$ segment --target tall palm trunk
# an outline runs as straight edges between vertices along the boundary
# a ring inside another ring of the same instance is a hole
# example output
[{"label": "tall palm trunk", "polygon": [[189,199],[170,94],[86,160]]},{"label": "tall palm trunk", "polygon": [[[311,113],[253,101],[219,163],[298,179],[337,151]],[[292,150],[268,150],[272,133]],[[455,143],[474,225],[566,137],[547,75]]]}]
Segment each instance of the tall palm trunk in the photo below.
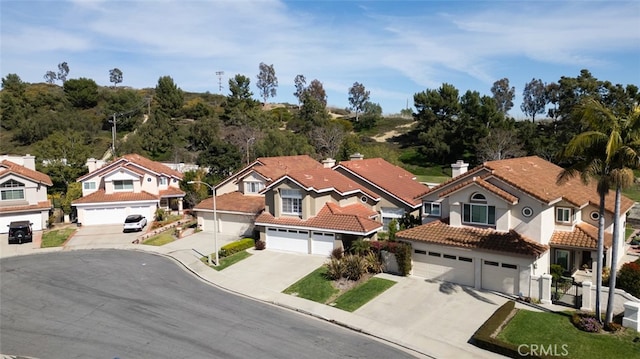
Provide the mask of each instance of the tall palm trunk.
[{"label": "tall palm trunk", "polygon": [[614,300],[614,296],[616,283],[617,267],[617,260],[619,247],[620,223],[619,219],[621,202],[621,186],[616,186],[615,204],[614,213],[613,236],[611,258],[611,265],[609,283],[608,301],[605,319],[605,326],[607,326],[613,321]]},{"label": "tall palm trunk", "polygon": [[604,246],[605,209],[605,191],[600,190],[599,192],[600,200],[599,207],[598,234],[597,246],[596,291],[595,312],[598,322],[602,323],[601,314],[601,303],[602,281]]}]

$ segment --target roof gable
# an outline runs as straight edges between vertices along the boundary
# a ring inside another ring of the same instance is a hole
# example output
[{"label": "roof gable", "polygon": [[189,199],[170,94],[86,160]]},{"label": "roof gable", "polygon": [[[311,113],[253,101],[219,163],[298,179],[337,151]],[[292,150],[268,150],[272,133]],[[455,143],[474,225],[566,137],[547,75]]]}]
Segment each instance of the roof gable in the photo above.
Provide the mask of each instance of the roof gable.
[{"label": "roof gable", "polygon": [[11,174],[27,179],[34,182],[48,186],[52,186],[53,184],[49,176],[41,172],[33,170],[15,163],[11,161],[7,160],[0,161],[0,178],[4,177]]},{"label": "roof gable", "polygon": [[143,176],[146,172],[156,176],[162,175],[178,179],[183,179],[183,174],[163,164],[146,158],[137,154],[128,154],[116,159],[107,165],[78,178],[77,181],[81,181],[98,176],[102,177],[120,168],[125,168]]},{"label": "roof gable", "polygon": [[286,174],[277,179],[262,191],[267,191],[287,179],[288,179],[307,191],[312,191],[318,193],[328,192],[333,191],[343,196],[359,192],[364,194],[374,200],[379,200],[379,196],[368,190],[363,186],[345,176],[340,173],[327,168],[317,168],[315,169],[303,170]]},{"label": "roof gable", "polygon": [[381,158],[368,159],[345,161],[340,162],[334,169],[346,171],[412,207],[416,208],[420,206],[421,202],[419,197],[428,191],[428,187],[416,181],[414,175],[401,167],[392,164]]},{"label": "roof gable", "polygon": [[466,188],[470,186],[476,186],[484,189],[500,198],[508,203],[513,205],[518,204],[519,198],[500,188],[490,183],[479,177],[473,177],[472,179],[463,182],[447,190],[440,193],[438,197],[445,197],[462,189]]}]

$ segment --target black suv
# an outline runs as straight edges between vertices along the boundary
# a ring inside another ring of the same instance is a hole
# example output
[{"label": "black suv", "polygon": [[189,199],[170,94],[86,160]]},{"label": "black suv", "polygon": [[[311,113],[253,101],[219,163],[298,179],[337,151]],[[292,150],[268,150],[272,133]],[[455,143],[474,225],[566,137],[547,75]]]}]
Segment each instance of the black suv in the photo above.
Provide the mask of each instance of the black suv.
[{"label": "black suv", "polygon": [[9,224],[8,242],[9,244],[14,243],[18,243],[20,244],[24,242],[32,242],[32,234],[31,223],[28,221],[14,221]]}]

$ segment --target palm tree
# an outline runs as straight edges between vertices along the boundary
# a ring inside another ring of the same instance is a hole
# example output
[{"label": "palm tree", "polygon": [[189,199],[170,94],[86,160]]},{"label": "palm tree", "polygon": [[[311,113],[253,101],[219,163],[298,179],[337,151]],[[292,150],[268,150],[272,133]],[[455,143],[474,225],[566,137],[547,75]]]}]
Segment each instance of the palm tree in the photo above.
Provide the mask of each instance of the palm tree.
[{"label": "palm tree", "polygon": [[598,251],[596,292],[597,292],[595,313],[601,313],[600,302],[602,278],[602,266],[604,235],[604,221],[605,197],[611,187],[615,187],[616,191],[614,207],[613,234],[611,270],[609,281],[609,290],[607,310],[605,317],[605,326],[609,324],[613,318],[614,291],[615,287],[620,233],[620,213],[621,191],[632,184],[634,179],[632,168],[640,168],[640,112],[637,106],[631,110],[629,116],[619,117],[611,110],[595,100],[587,99],[577,109],[577,113],[585,122],[590,130],[575,136],[562,154],[566,157],[580,156],[581,160],[564,172],[559,179],[575,175],[578,170],[581,174],[581,178],[586,181],[592,178],[598,178],[598,193],[600,197],[598,232]]}]

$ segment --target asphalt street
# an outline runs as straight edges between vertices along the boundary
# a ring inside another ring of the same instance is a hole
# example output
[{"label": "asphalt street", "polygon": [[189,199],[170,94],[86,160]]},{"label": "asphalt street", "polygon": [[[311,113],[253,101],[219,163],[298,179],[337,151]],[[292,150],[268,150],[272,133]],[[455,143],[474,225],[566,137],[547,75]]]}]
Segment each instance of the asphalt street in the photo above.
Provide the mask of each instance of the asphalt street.
[{"label": "asphalt street", "polygon": [[412,357],[405,352],[373,339],[328,323],[274,306],[232,294],[206,284],[189,273],[170,259],[156,255],[132,251],[104,250],[80,250],[4,258],[0,260],[0,353],[41,358],[334,358],[342,357],[363,358],[395,358]]}]

